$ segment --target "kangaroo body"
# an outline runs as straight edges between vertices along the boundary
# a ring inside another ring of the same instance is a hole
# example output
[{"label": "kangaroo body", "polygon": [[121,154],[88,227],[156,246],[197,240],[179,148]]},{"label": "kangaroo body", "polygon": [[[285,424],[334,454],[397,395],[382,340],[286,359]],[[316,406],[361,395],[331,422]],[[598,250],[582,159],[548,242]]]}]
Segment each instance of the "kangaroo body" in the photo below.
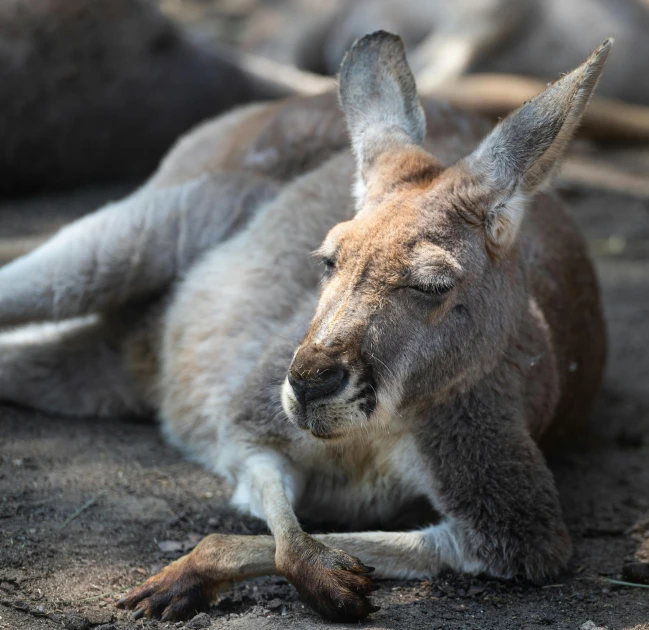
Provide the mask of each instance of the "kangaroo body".
[{"label": "kangaroo body", "polygon": [[[342,116],[333,93],[247,107],[196,129],[175,147],[148,183],[134,195],[69,227],[40,249],[0,270],[0,324],[88,316],[82,321],[5,333],[0,354],[0,397],[58,413],[120,415],[156,410],[167,438],[193,459],[229,480],[235,505],[267,521],[274,536],[247,538],[214,535],[121,602],[141,613],[168,618],[186,616],[234,579],[280,572],[323,614],[334,619],[358,619],[371,612],[369,570],[356,556],[374,565],[378,576],[419,578],[446,568],[544,580],[563,567],[571,549],[551,476],[535,443],[552,432],[564,433],[584,423],[600,381],[604,357],[604,332],[595,277],[583,241],[555,198],[541,193],[530,201],[522,218],[515,193],[492,201],[493,173],[463,188],[491,146],[512,131],[505,123],[480,143],[487,130],[483,122],[431,101],[419,107],[398,40],[381,33],[361,40],[341,74]],[[380,527],[394,520],[408,505],[423,498],[438,512],[438,520],[418,530],[307,536],[298,520],[337,522],[353,530]],[[549,117],[543,128],[551,128],[554,109],[567,119],[588,100],[579,93],[591,66],[585,66],[557,84],[558,95],[574,90],[563,104],[535,103]],[[428,212],[439,212],[451,200],[459,215],[433,220],[437,231],[422,238],[418,205],[425,196]],[[560,135],[563,121],[534,162],[535,186],[548,151],[558,157],[573,128]],[[472,215],[471,194],[495,210],[487,219]],[[528,192],[530,167],[516,180],[522,196]],[[493,230],[473,243],[461,230],[478,231]],[[387,103],[388,114],[372,112],[376,103]],[[311,254],[318,246],[327,274]]]}]

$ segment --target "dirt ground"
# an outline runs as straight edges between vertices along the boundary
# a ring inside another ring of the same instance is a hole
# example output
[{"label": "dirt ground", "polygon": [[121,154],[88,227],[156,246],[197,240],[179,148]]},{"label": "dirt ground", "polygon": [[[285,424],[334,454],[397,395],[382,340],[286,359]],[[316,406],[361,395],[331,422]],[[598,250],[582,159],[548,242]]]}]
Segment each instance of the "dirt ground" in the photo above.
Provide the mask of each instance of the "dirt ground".
[{"label": "dirt ground", "polygon": [[[251,534],[264,531],[262,523],[238,515],[227,505],[228,491],[224,484],[196,466],[184,462],[174,450],[162,442],[154,423],[59,418],[10,407],[0,407],[0,629],[22,630],[37,628],[100,629],[169,628],[175,625],[143,620],[131,621],[128,614],[113,607],[118,595],[147,578],[210,532]],[[612,580],[649,583],[646,569],[626,566],[635,559],[649,559],[649,203],[630,198],[583,191],[563,191],[571,212],[586,234],[597,261],[609,329],[610,352],[606,382],[588,434],[576,447],[550,457],[576,550],[568,573],[546,588],[445,574],[429,582],[384,582],[375,599],[382,609],[359,627],[378,629],[444,628],[453,629],[566,628],[649,629],[649,589],[615,584]],[[243,584],[222,596],[206,615],[189,622],[186,627],[277,629],[331,627],[302,605],[291,586],[278,577]],[[0,205],[0,247],[15,243],[28,245],[66,221],[128,190],[125,186]]]}]

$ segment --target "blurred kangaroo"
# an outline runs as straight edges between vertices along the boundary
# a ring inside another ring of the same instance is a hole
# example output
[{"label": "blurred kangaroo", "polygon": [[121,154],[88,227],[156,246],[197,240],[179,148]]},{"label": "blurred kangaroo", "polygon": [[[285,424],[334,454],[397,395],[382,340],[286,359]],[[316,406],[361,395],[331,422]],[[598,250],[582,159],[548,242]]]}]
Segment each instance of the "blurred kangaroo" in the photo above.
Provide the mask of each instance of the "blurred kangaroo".
[{"label": "blurred kangaroo", "polygon": [[[636,103],[649,104],[649,76],[646,71],[649,61],[649,0],[433,0],[351,0],[325,3],[328,10],[315,14],[308,3],[298,0],[286,0],[284,9],[274,9],[275,31],[271,30],[263,13],[252,17],[243,42],[250,48],[322,74],[335,74],[346,50],[359,36],[380,28],[402,33],[420,92],[432,90],[466,73],[481,72],[507,73],[553,79],[567,68],[576,66],[597,43],[611,34],[619,40],[599,89],[600,93]],[[288,25],[296,25],[296,15],[300,16],[298,33],[287,35]]]},{"label": "blurred kangaroo", "polygon": [[[425,578],[444,569],[545,581],[564,568],[572,550],[553,481],[537,442],[584,424],[601,380],[606,338],[595,276],[584,242],[554,196],[542,191],[556,171],[599,78],[610,47],[608,40],[582,65],[488,131],[483,122],[430,100],[420,103],[401,39],[383,31],[359,39],[344,59],[339,80],[340,114],[334,93],[245,107],[204,125],[180,141],[147,184],[134,195],[70,225],[36,251],[0,269],[0,325],[23,325],[0,339],[0,398],[59,414],[125,416],[155,410],[168,440],[231,484],[233,505],[266,521],[272,536],[208,536],[192,551],[128,594],[119,604],[142,615],[176,620],[193,614],[234,581],[273,573],[285,576],[309,604],[330,620],[358,620],[373,612],[371,574],[385,578]],[[439,515],[423,528],[380,532],[408,505],[424,498]],[[353,532],[309,536],[300,521],[331,522],[332,518]]]},{"label": "blurred kangaroo", "polygon": [[174,141],[196,123],[241,103],[288,95],[287,91],[248,74],[223,52],[200,45],[159,12],[149,0],[5,0],[0,3],[0,183],[0,195],[15,194],[65,188],[110,179],[148,176]]}]

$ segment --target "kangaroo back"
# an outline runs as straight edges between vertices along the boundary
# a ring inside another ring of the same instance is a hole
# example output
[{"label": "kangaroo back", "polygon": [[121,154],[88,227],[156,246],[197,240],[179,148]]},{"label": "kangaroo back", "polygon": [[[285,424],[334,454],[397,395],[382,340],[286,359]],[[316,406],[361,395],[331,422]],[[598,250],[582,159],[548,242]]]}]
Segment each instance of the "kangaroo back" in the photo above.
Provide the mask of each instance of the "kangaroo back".
[{"label": "kangaroo back", "polygon": [[[55,320],[111,310],[164,291],[205,252],[237,231],[290,181],[316,167],[349,145],[345,122],[334,92],[320,95],[245,107],[197,128],[178,143],[145,186],[130,197],[110,205],[66,227],[42,246],[0,269],[0,327],[32,321]],[[423,103],[428,125],[427,142],[446,163],[454,162],[472,148],[489,127],[482,119],[458,112],[441,103],[429,99]]]}]

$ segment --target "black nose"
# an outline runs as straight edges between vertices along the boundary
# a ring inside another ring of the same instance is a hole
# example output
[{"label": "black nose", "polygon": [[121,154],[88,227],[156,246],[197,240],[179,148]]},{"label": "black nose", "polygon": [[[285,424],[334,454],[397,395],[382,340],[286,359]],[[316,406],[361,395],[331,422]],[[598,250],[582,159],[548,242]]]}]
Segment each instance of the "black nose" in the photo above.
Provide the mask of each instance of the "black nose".
[{"label": "black nose", "polygon": [[343,388],[347,378],[347,372],[341,368],[330,368],[325,370],[316,372],[312,370],[302,371],[290,370],[288,376],[288,381],[292,388],[299,403],[303,406],[310,402],[324,397],[333,394]]}]

